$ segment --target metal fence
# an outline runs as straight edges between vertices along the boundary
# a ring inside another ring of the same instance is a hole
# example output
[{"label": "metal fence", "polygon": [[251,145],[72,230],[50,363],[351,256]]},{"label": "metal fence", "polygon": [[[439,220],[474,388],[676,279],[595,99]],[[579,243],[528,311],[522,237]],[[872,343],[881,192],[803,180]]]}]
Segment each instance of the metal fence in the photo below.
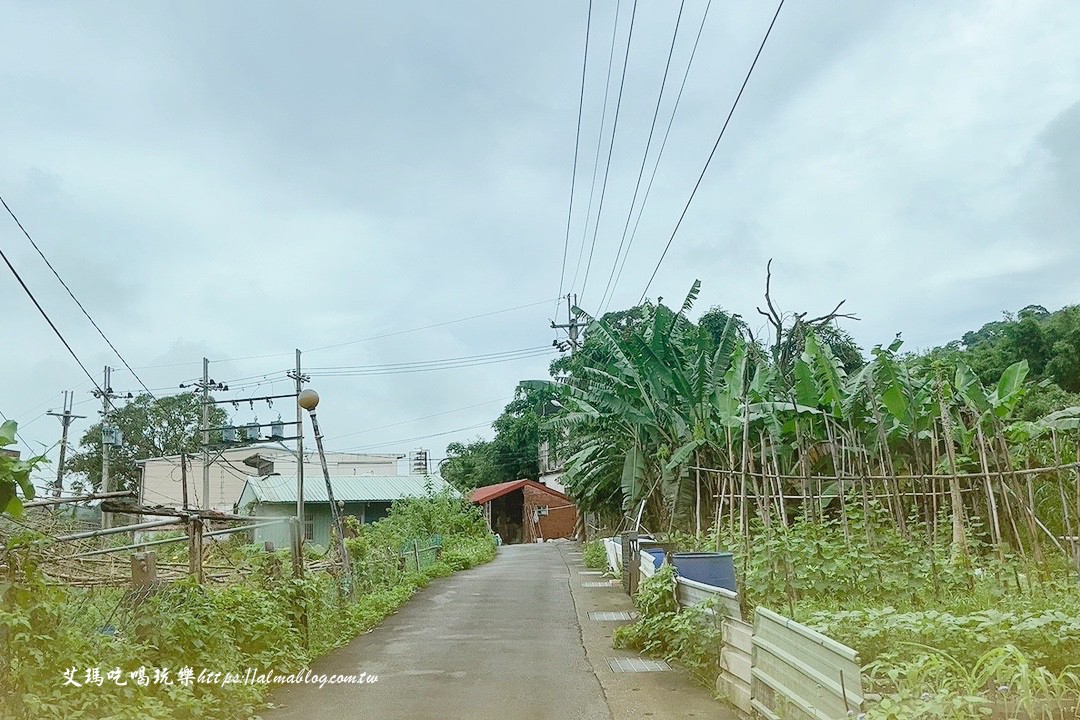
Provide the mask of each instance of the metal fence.
[{"label": "metal fence", "polygon": [[720,673],[717,679],[716,688],[719,693],[727,698],[729,702],[746,715],[752,714],[751,692],[752,682],[752,647],[753,625],[732,617],[725,617],[721,625],[722,642],[720,654]]},{"label": "metal fence", "polygon": [[[857,715],[863,710],[864,696],[859,658],[853,649],[766,608],[757,607],[753,625],[743,621],[738,593],[677,576],[676,597],[681,607],[708,605],[706,612],[720,632],[721,641],[718,648],[720,672],[716,681],[716,690],[746,716],[757,714],[773,720],[839,720]],[[625,557],[622,544],[612,539],[605,542],[610,568],[617,571],[629,564],[643,580],[655,574],[654,556],[643,550]]]},{"label": "metal fence", "polygon": [[639,571],[641,580],[643,581],[653,576],[656,570],[655,565],[655,560],[651,554],[641,550],[640,555]]},{"label": "metal fence", "polygon": [[443,540],[441,535],[434,535],[426,539],[415,539],[404,544],[401,551],[401,556],[406,568],[415,569],[416,572],[420,572],[430,567],[435,563],[442,551]]},{"label": "metal fence", "polygon": [[741,610],[738,595],[724,588],[717,587],[684,578],[678,577],[676,581],[676,596],[680,605],[686,607],[703,604],[711,601],[713,609],[707,609],[710,613],[718,611],[721,616],[737,618],[741,619]]},{"label": "metal fence", "polygon": [[859,659],[856,651],[820,633],[765,608],[756,609],[752,641],[752,707],[769,720],[800,720],[804,718],[816,720],[836,720],[861,712],[864,700]]}]

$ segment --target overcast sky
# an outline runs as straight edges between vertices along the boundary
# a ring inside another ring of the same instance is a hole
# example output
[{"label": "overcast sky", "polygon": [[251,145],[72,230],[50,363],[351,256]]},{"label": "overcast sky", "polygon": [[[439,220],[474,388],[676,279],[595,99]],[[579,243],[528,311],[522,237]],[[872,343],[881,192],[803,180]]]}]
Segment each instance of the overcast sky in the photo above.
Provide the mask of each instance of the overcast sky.
[{"label": "overcast sky", "polygon": [[[570,193],[587,2],[73,3],[7,2],[0,5],[0,191],[70,287],[150,388],[162,394],[199,375],[204,354],[217,381],[264,377],[261,386],[232,382],[235,397],[288,391],[284,375],[298,346],[308,366],[374,365],[473,356],[551,345]],[[1059,1],[882,3],[788,0],[697,196],[648,294],[679,303],[695,277],[703,280],[699,311],[718,304],[757,322],[767,258],[774,260],[774,296],[783,310],[824,311],[843,298],[862,321],[845,325],[865,348],[903,333],[910,347],[934,346],[1033,302],[1053,308],[1077,302],[1080,208],[1080,4]],[[675,2],[639,1],[593,264],[584,282],[592,232],[583,228],[596,155],[615,0],[595,0],[573,221],[563,291],[578,291],[583,308],[596,312],[622,237],[679,6]],[[314,377],[329,447],[444,453],[446,442],[483,436],[520,378],[546,376],[547,354],[473,367],[361,377]],[[634,305],[667,242],[774,11],[772,3],[714,0],[641,224],[610,308]],[[2,265],[0,307],[3,331],[0,408],[35,451],[55,445],[61,427],[43,412],[60,407],[62,390],[77,391],[73,443],[97,414],[86,378]],[[10,220],[0,215],[0,245],[91,372],[120,365]],[[654,158],[706,3],[687,0],[651,154]],[[592,218],[599,201],[632,0],[623,0]],[[232,412],[237,423],[293,415],[284,403]],[[139,390],[129,372],[116,371],[114,389]],[[449,325],[445,322],[526,305],[531,306]]]}]

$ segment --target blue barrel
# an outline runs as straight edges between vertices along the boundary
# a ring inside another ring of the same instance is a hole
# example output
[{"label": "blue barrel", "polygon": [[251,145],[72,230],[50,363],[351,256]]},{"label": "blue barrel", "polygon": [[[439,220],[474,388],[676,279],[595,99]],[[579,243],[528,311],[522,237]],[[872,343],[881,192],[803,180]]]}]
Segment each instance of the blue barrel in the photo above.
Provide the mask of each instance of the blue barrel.
[{"label": "blue barrel", "polygon": [[671,555],[670,561],[674,566],[677,574],[686,579],[737,592],[733,553],[698,552],[679,552]]},{"label": "blue barrel", "polygon": [[639,541],[639,550],[648,553],[654,557],[654,564],[657,569],[663,564],[664,556],[676,551],[676,545],[672,543],[665,543],[649,539]]}]

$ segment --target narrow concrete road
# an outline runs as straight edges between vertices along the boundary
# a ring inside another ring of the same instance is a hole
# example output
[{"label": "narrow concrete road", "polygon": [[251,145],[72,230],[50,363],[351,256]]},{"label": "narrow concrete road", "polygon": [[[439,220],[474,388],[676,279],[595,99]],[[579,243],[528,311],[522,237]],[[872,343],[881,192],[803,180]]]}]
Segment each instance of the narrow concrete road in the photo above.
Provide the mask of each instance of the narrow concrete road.
[{"label": "narrow concrete road", "polygon": [[262,714],[268,720],[340,718],[403,719],[441,718],[610,720],[601,686],[586,659],[569,585],[569,571],[555,543],[503,547],[494,562],[434,582],[371,632],[314,663],[315,673],[376,674],[379,682],[370,685],[296,686],[276,692],[270,700],[281,707]]}]

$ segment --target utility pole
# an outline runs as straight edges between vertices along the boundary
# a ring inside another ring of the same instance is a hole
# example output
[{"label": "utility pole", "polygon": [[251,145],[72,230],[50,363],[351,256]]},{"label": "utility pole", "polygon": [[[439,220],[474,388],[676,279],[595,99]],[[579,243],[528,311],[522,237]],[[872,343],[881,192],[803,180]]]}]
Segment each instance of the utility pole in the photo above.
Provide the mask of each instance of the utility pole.
[{"label": "utility pole", "polygon": [[72,415],[74,392],[64,391],[63,414],[50,411],[46,414],[59,418],[62,424],[62,433],[57,470],[57,478],[53,490],[53,496],[59,498],[62,493],[62,487],[64,466],[68,441],[68,430],[74,419],[84,419],[85,416]]},{"label": "utility pole", "polygon": [[[110,450],[113,445],[119,445],[122,441],[118,429],[112,428],[109,424],[110,411],[113,407],[112,400],[120,396],[113,392],[111,385],[111,369],[107,364],[104,368],[104,382],[100,389],[96,389],[91,393],[102,400],[102,490],[107,493],[113,491],[112,480],[110,476]],[[111,513],[102,512],[102,528],[107,529],[113,527],[114,519]]]},{"label": "utility pole", "polygon": [[210,492],[210,458],[209,435],[209,392],[210,388],[209,369],[209,359],[204,356],[202,380],[200,386],[202,393],[202,410],[201,414],[202,438],[202,472],[203,488],[202,509],[211,509],[209,496]]},{"label": "utility pole", "polygon": [[552,342],[553,346],[564,352],[569,349],[572,352],[577,350],[580,346],[579,338],[580,332],[580,326],[577,316],[572,312],[573,305],[576,305],[577,299],[576,295],[569,294],[566,296],[567,304],[568,320],[566,324],[557,324],[552,320],[550,325],[552,329],[565,329],[568,333],[568,341],[562,341],[556,340]]},{"label": "utility pole", "polygon": [[[297,488],[296,513],[299,526],[299,536],[298,545],[302,556],[302,550],[305,539],[304,473],[303,432],[303,409],[297,402],[296,409],[296,434]],[[295,380],[297,397],[302,392],[304,382],[308,381],[310,378],[302,373],[301,358],[301,350],[297,348],[295,352],[296,364],[295,370],[287,375]]]},{"label": "utility pole", "polygon": [[211,463],[210,438],[210,407],[215,404],[211,399],[210,390],[228,390],[228,385],[217,383],[209,377],[209,359],[203,357],[203,371],[201,380],[191,384],[183,383],[178,386],[182,389],[192,387],[201,394],[201,419],[200,426],[202,454],[203,497],[200,502],[202,509],[211,509],[210,498],[210,467]]}]

